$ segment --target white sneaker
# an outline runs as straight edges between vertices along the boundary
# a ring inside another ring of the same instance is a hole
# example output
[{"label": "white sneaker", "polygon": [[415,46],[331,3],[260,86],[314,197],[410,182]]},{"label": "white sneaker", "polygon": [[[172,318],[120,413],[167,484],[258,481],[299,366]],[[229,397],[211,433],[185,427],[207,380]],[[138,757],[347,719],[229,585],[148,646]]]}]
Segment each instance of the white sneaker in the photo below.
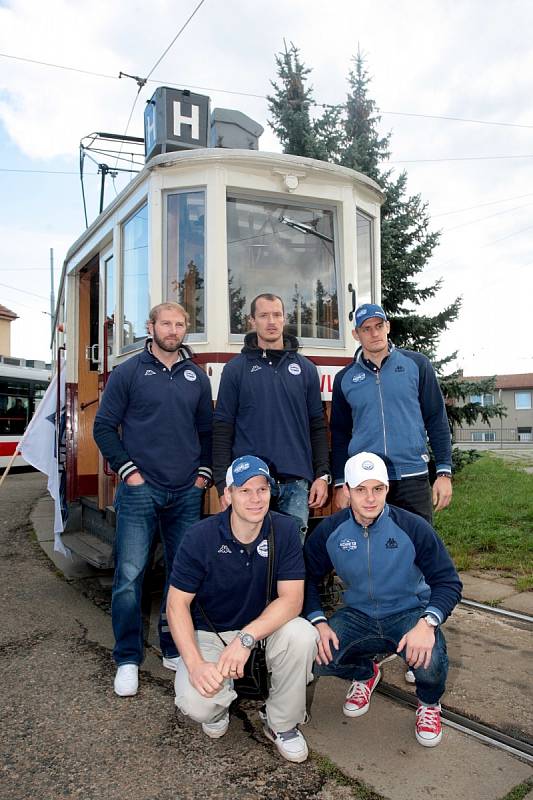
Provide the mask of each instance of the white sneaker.
[{"label": "white sneaker", "polygon": [[276,732],[271,729],[268,724],[265,711],[259,710],[259,716],[263,723],[263,731],[266,737],[274,743],[279,753],[287,760],[294,763],[300,763],[305,761],[308,756],[308,748],[305,738],[296,726],[291,729],[284,732]]},{"label": "white sneaker", "polygon": [[224,736],[228,729],[229,725],[229,713],[227,713],[220,720],[210,723],[202,723],[202,731],[209,737],[215,739]]},{"label": "white sneaker", "polygon": [[411,669],[407,669],[404,675],[404,677],[405,681],[409,684],[415,684],[416,681],[414,673]]},{"label": "white sneaker", "polygon": [[114,691],[119,696],[131,696],[136,695],[138,688],[138,664],[127,663],[129,664],[120,665],[117,670],[114,681]]},{"label": "white sneaker", "polygon": [[177,671],[177,666],[181,656],[171,657],[167,657],[163,656],[162,661],[162,665],[166,668],[173,671]]}]

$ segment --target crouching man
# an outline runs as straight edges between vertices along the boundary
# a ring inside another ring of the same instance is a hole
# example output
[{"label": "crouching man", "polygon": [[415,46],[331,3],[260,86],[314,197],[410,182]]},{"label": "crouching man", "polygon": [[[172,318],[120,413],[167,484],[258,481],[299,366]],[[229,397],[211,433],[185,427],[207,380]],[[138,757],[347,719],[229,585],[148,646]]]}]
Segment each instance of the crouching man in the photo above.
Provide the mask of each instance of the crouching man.
[{"label": "crouching man", "polygon": [[[308,580],[304,614],[316,627],[320,636],[315,674],[336,676],[352,681],[342,709],[347,717],[358,717],[368,712],[371,696],[381,677],[380,669],[373,661],[374,656],[388,652],[397,652],[414,671],[418,704],[415,733],[418,742],[425,747],[437,746],[442,738],[439,701],[444,692],[448,665],[445,640],[440,628],[460,599],[462,586],[454,566],[443,544],[429,523],[418,515],[386,504],[388,478],[385,463],[376,455],[362,452],[346,461],[344,492],[351,505],[322,522],[307,540],[305,554]],[[320,580],[334,568],[346,587],[344,595],[345,606],[335,612],[328,622],[321,608],[319,590]]]},{"label": "crouching man", "polygon": [[[257,641],[266,640],[266,659],[271,675],[271,687],[264,711],[260,712],[266,734],[287,761],[302,762],[308,757],[308,747],[298,727],[306,717],[306,685],[312,678],[313,662],[317,652],[317,631],[299,616],[303,603],[305,569],[297,525],[291,517],[269,511],[271,488],[274,484],[266,464],[255,456],[240,456],[228,468],[224,493],[229,506],[225,511],[193,525],[184,537],[171,573],[167,612],[171,632],[180,654],[175,679],[175,703],[182,712],[201,724],[205,734],[213,739],[223,736],[229,727],[229,706],[236,697],[233,681],[243,675],[244,666]],[[268,536],[272,529],[274,540],[272,601],[266,606],[268,554]]]}]

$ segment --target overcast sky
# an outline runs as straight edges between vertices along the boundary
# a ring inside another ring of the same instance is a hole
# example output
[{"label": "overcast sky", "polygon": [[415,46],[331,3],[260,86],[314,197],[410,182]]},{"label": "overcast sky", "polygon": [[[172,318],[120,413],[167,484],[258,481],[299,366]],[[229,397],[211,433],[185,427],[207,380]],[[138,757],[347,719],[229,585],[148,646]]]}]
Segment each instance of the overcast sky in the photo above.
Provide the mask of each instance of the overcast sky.
[{"label": "overcast sky", "polygon": [[[286,40],[299,46],[304,62],[313,69],[311,81],[318,104],[344,102],[351,57],[361,47],[372,79],[370,92],[382,113],[382,133],[391,132],[391,167],[408,170],[408,190],[428,201],[432,229],[442,231],[441,242],[421,281],[428,284],[442,276],[444,285],[436,300],[422,310],[434,313],[459,295],[464,299],[460,318],[442,338],[441,355],[459,350],[458,365],[468,374],[533,372],[533,340],[529,324],[533,294],[533,3],[529,0],[334,0],[274,0],[262,5],[236,0],[206,0],[154,72],[133,109],[128,134],[142,136],[143,106],[158,85],[175,84],[210,95],[212,106],[239,109],[265,126],[261,150],[280,150],[267,125],[269,80],[275,77],[274,56]],[[133,79],[117,79],[119,71],[146,78],[199,1],[71,0],[0,0],[0,302],[21,317],[12,325],[12,355],[49,360],[49,251],[54,248],[56,287],[65,252],[85,227],[78,169],[80,139],[94,130],[124,133],[138,89]],[[99,181],[95,168],[88,164],[86,181],[89,222],[97,214]],[[106,203],[114,197],[112,182],[108,183]]]}]

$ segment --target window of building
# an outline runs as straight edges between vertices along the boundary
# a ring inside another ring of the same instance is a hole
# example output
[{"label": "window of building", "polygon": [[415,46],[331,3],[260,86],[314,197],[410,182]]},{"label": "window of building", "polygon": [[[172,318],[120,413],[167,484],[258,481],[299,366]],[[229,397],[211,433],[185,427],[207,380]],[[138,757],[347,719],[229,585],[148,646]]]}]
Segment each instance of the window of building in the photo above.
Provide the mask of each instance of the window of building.
[{"label": "window of building", "polygon": [[517,427],[518,440],[522,442],[531,441],[533,440],[533,435],[531,427]]},{"label": "window of building", "polygon": [[489,406],[493,406],[495,403],[495,399],[493,393],[486,393],[484,394],[470,395],[470,403],[477,403],[485,407]]},{"label": "window of building", "polygon": [[169,194],[166,199],[167,205],[166,270],[166,300],[179,302],[188,312],[190,316],[189,336],[196,334],[204,334],[206,329],[205,320],[205,193],[202,189]]},{"label": "window of building", "polygon": [[148,317],[149,309],[148,260],[148,208],[145,203],[123,226],[122,249],[123,279],[122,284],[122,311],[123,315],[122,338],[122,346],[124,350],[130,349],[146,337],[146,321]]},{"label": "window of building", "polygon": [[532,408],[531,392],[527,391],[520,392],[515,392],[515,409],[520,410],[527,410]]},{"label": "window of building", "polygon": [[229,288],[230,334],[246,333],[251,300],[262,292],[272,292],[283,298],[286,314],[286,330],[302,340],[321,340],[339,342],[338,276],[335,248],[336,213],[334,209],[286,204],[262,199],[228,196],[227,203],[228,280]]},{"label": "window of building", "polygon": [[472,431],[472,442],[496,442],[496,433],[493,431]]}]

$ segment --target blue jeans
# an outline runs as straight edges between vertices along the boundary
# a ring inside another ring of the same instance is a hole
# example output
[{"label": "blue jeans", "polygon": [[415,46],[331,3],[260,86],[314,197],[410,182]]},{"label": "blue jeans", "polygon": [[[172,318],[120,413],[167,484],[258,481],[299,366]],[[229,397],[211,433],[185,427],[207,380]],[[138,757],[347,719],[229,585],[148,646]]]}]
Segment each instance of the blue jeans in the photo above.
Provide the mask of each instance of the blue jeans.
[{"label": "blue jeans", "polygon": [[302,545],[304,542],[307,531],[309,514],[308,498],[309,494],[307,479],[300,479],[294,481],[278,484],[277,494],[273,495],[273,504],[276,510],[282,513],[292,516],[297,522],[300,534]]},{"label": "blue jeans", "polygon": [[194,486],[186,490],[176,491],[163,490],[146,483],[136,486],[129,486],[121,482],[118,487],[115,500],[117,518],[115,542],[115,569],[112,593],[112,622],[115,639],[113,657],[117,665],[129,663],[140,664],[143,659],[143,627],[141,605],[143,578],[149,560],[153,538],[159,530],[163,546],[166,574],[159,624],[160,645],[164,656],[175,657],[177,652],[166,621],[166,601],[172,564],[183,534],[192,524],[200,519],[203,490]]},{"label": "blue jeans", "polygon": [[[351,608],[345,607],[335,612],[328,622],[339,638],[339,650],[333,650],[333,660],[327,665],[315,665],[314,671],[317,676],[332,675],[349,680],[366,681],[373,676],[373,656],[390,652],[395,653],[402,636],[415,626],[421,616],[421,609],[405,611],[385,618],[373,619]],[[416,695],[421,702],[428,705],[437,704],[445,689],[448,666],[448,661],[445,639],[439,627],[435,636],[435,644],[432,651],[430,664],[427,669],[420,667],[413,669],[416,683]],[[405,661],[405,649],[400,654]]]}]

